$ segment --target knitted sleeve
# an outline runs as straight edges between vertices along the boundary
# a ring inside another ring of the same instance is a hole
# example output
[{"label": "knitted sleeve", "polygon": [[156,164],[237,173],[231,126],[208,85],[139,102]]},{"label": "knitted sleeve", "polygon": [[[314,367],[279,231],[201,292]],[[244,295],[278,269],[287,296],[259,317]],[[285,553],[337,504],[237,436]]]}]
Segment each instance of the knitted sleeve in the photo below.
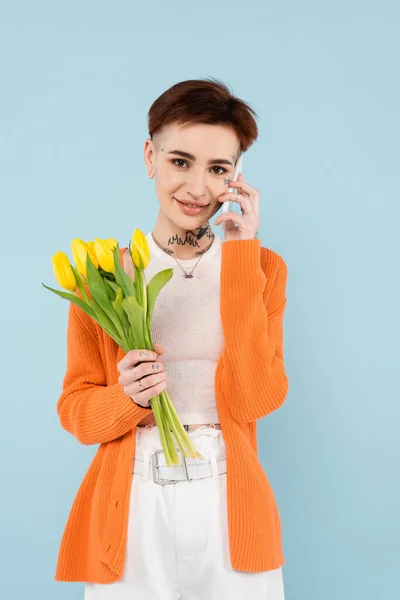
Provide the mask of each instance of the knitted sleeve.
[{"label": "knitted sleeve", "polygon": [[107,385],[106,376],[100,351],[95,326],[95,321],[71,301],[68,318],[67,341],[67,366],[61,395],[57,403],[57,410],[62,427],[76,437],[78,441],[85,445],[106,443],[118,438],[134,428],[144,417],[149,415],[149,409],[138,406],[124,393],[123,388],[119,383]]},{"label": "knitted sleeve", "polygon": [[223,325],[225,344],[223,352],[223,370],[226,386],[233,391],[229,394],[228,405],[233,418],[238,421],[249,422],[260,419],[280,407],[285,400],[288,390],[288,380],[285,370],[283,351],[283,319],[286,303],[287,266],[282,258],[275,252],[267,250],[261,262],[260,240],[240,240],[224,242],[222,252],[221,287],[221,318]]}]

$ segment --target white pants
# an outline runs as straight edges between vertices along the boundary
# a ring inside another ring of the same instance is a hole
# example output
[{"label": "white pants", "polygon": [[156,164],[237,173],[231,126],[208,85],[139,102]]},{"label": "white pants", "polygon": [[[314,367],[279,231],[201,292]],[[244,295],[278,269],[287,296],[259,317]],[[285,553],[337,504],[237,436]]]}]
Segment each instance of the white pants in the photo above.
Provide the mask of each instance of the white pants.
[{"label": "white pants", "polygon": [[[123,579],[110,584],[85,583],[85,600],[244,600],[284,600],[282,569],[253,573],[232,570],[230,563],[226,498],[226,474],[167,485],[158,485],[144,476],[133,474],[125,569]],[[226,457],[226,449],[222,431],[211,427],[204,427],[188,432],[196,448],[206,458],[208,452],[212,452],[217,460]],[[139,457],[161,447],[158,427],[139,427],[137,431],[135,456]]]}]

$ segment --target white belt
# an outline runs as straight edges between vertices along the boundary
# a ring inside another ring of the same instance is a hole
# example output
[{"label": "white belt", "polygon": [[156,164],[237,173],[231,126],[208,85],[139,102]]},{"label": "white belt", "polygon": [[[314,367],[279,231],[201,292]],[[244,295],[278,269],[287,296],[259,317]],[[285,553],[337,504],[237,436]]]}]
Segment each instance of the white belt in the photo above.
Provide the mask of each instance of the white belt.
[{"label": "white belt", "polygon": [[[141,475],[150,474],[154,482],[160,485],[174,484],[180,481],[185,481],[210,477],[216,477],[227,472],[226,465],[226,458],[217,460],[214,456],[210,454],[210,460],[206,461],[190,458],[185,458],[180,451],[177,451],[181,461],[180,465],[167,466],[165,457],[162,449],[158,449],[148,455],[140,454],[134,458],[134,466],[133,473]],[[152,468],[149,470],[150,464]]]}]

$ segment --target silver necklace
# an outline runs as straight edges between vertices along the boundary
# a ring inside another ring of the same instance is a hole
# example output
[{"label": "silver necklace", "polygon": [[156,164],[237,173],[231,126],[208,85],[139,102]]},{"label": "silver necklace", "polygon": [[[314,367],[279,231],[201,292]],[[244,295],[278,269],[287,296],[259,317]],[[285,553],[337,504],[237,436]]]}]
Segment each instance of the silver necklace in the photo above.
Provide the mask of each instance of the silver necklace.
[{"label": "silver necklace", "polygon": [[[214,241],[214,237],[213,240],[207,250],[201,254],[199,258],[194,266],[191,271],[185,271],[178,261],[175,257],[166,252],[167,255],[172,257],[177,263],[183,273],[183,277],[189,279],[189,278],[193,278],[193,273],[195,269],[199,263],[204,253],[209,250]],[[152,232],[151,233],[152,237],[154,241],[157,245],[159,247],[165,252],[164,248],[156,241]]]}]

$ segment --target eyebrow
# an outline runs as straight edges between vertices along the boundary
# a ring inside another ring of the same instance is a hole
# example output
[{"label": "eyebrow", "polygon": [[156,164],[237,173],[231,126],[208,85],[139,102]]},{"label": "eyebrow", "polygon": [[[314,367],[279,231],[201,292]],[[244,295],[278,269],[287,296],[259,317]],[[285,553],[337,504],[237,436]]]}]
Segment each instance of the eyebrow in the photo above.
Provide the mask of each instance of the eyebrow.
[{"label": "eyebrow", "polygon": [[[194,155],[187,152],[182,151],[178,150],[174,150],[167,153],[168,154],[172,154],[177,155],[190,160],[195,161],[196,159]],[[233,166],[232,162],[226,159],[212,159],[208,161],[208,164],[225,164]]]}]

